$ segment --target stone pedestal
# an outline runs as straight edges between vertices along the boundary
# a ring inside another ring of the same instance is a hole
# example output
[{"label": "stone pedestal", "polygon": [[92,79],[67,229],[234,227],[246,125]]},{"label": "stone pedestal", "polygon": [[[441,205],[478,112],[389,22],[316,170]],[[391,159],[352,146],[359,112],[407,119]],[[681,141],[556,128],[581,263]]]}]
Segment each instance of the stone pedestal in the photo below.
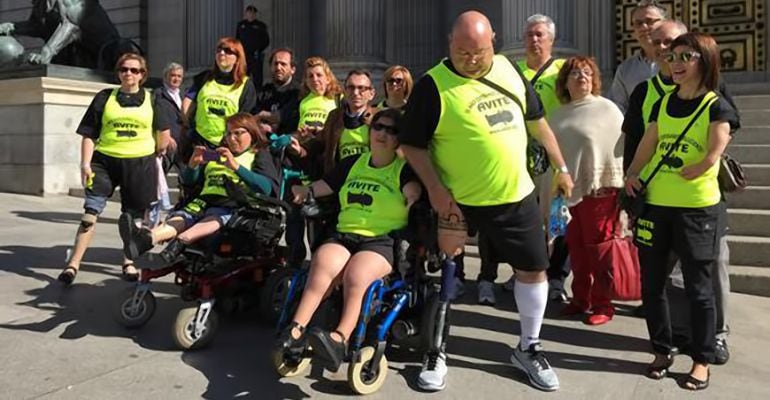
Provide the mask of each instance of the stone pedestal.
[{"label": "stone pedestal", "polygon": [[38,195],[65,193],[72,187],[79,187],[80,137],[75,131],[86,109],[97,92],[112,85],[104,83],[103,76],[84,69],[58,66],[40,66],[9,72],[0,72],[0,123],[0,192],[9,192]]}]

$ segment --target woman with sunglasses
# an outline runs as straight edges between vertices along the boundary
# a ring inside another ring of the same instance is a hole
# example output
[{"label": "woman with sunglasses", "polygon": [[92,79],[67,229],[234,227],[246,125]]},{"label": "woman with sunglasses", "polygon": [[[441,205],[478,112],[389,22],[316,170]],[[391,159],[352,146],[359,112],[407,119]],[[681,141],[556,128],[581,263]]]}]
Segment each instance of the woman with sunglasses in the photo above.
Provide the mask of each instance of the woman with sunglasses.
[{"label": "woman with sunglasses", "polygon": [[246,61],[242,44],[238,40],[231,37],[224,37],[219,40],[215,49],[215,61],[213,66],[195,77],[192,86],[186,94],[185,99],[189,126],[188,135],[185,148],[182,153],[185,160],[190,156],[195,146],[203,146],[214,149],[219,145],[225,132],[225,121],[228,117],[240,112],[251,112],[256,104],[256,91],[247,74]]},{"label": "woman with sunglasses", "polygon": [[[718,83],[720,63],[718,47],[713,38],[703,33],[687,33],[676,38],[671,45],[672,51],[666,57],[673,80],[679,87],[666,95],[652,108],[649,124],[627,173],[625,189],[629,196],[645,196],[645,208],[636,221],[635,234],[642,270],[642,293],[648,329],[655,358],[647,369],[647,376],[653,379],[663,379],[673,363],[671,323],[665,290],[665,283],[670,273],[669,253],[673,252],[680,260],[687,296],[690,301],[692,336],[690,352],[694,365],[681,385],[688,390],[701,390],[708,387],[710,374],[709,365],[713,360],[715,348],[715,300],[711,275],[719,253],[719,236],[725,222],[720,216],[724,207],[717,178],[720,158],[730,139],[730,124],[736,122],[736,111],[715,92]],[[642,181],[646,182],[646,190],[642,192]]]},{"label": "woman with sunglasses", "polygon": [[[376,113],[369,130],[371,152],[353,156],[343,160],[325,177],[307,186],[292,186],[295,202],[301,205],[310,194],[319,197],[337,195],[341,206],[335,233],[313,253],[308,279],[296,312],[291,323],[278,339],[278,351],[302,352],[309,343],[316,355],[329,370],[337,371],[347,352],[347,342],[357,322],[365,292],[374,281],[388,275],[393,269],[394,243],[391,233],[406,227],[409,207],[420,197],[421,187],[415,175],[403,159],[398,157],[395,151],[399,144],[396,134],[401,112],[393,109],[387,109]],[[337,281],[342,283],[344,305],[339,323],[331,333],[316,328],[306,334],[305,329],[323,299]]]},{"label": "woman with sunglasses", "polygon": [[[574,278],[572,284],[573,299],[562,311],[562,315],[582,315],[587,325],[600,325],[608,322],[614,317],[614,308],[611,302],[612,281],[609,266],[602,263],[599,254],[594,250],[598,244],[609,240],[616,231],[618,219],[617,196],[623,185],[622,152],[617,151],[622,145],[621,125],[624,117],[615,104],[601,95],[601,76],[593,57],[577,56],[567,59],[555,80],[555,94],[562,104],[549,115],[549,122],[562,149],[562,153],[568,169],[572,172],[575,184],[571,197],[566,199],[572,218],[567,228],[566,239]],[[541,191],[541,198],[548,204],[554,195],[546,189]]]},{"label": "woman with sunglasses", "polygon": [[226,122],[226,132],[220,146],[213,150],[203,146],[196,146],[186,168],[180,175],[185,184],[199,184],[203,187],[198,195],[179,210],[171,213],[164,223],[152,229],[137,228],[124,213],[119,220],[120,231],[127,257],[135,258],[148,251],[157,244],[170,241],[160,256],[167,262],[173,262],[182,252],[186,246],[219,231],[229,220],[238,204],[231,199],[233,194],[228,191],[226,180],[245,191],[269,195],[275,192],[278,182],[277,174],[261,169],[259,159],[262,154],[269,155],[267,148],[268,141],[250,113],[239,113],[229,117]]},{"label": "woman with sunglasses", "polygon": [[[57,279],[67,285],[71,284],[77,275],[83,257],[94,235],[96,222],[116,188],[120,186],[121,208],[132,223],[145,217],[146,212],[157,198],[157,178],[156,155],[164,152],[170,141],[170,124],[162,119],[162,113],[155,112],[151,94],[142,87],[147,77],[146,60],[141,56],[130,52],[120,57],[115,65],[120,84],[119,88],[101,90],[93,99],[77,129],[77,133],[82,136],[81,151],[81,177],[85,191],[84,213],[81,218],[72,252],[65,268]],[[138,273],[130,257],[123,260],[123,277],[127,280],[136,280]]]},{"label": "woman with sunglasses", "polygon": [[384,100],[377,105],[378,109],[392,108],[401,110],[406,104],[413,85],[413,79],[408,69],[400,65],[395,65],[390,67],[384,72],[383,79],[383,88],[385,96]]}]

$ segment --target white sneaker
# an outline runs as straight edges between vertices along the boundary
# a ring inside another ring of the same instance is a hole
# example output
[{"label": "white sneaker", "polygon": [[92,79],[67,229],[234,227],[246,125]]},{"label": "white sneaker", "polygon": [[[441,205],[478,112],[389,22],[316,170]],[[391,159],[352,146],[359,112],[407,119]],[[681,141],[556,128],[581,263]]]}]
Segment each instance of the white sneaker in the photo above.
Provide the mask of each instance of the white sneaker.
[{"label": "white sneaker", "polygon": [[511,362],[528,375],[531,384],[536,388],[545,391],[555,391],[559,389],[559,383],[558,378],[548,362],[546,358],[540,343],[532,343],[527,350],[521,350],[519,345],[517,345],[511,357]]},{"label": "white sneaker", "polygon": [[506,281],[503,285],[503,290],[509,292],[514,292],[516,279],[514,274],[508,281]]},{"label": "white sneaker", "polygon": [[446,364],[446,352],[431,352],[424,356],[422,368],[418,378],[417,384],[420,389],[426,391],[440,391],[446,388],[446,376],[448,371]]},{"label": "white sneaker", "polygon": [[496,302],[494,291],[494,283],[482,280],[478,282],[478,304],[493,306]]},{"label": "white sneaker", "polygon": [[463,281],[457,277],[455,277],[454,280],[454,298],[451,300],[454,300],[464,296],[465,292],[465,287]]}]

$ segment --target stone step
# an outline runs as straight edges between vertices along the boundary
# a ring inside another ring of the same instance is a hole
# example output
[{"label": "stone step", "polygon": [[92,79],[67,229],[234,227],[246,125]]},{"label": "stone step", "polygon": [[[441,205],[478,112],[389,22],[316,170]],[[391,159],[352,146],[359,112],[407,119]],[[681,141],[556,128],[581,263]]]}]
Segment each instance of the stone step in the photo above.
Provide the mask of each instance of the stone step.
[{"label": "stone step", "polygon": [[731,144],[728,148],[727,152],[743,164],[770,164],[770,144]]},{"label": "stone step", "polygon": [[738,265],[762,267],[770,267],[770,238],[766,237],[742,236],[728,235],[728,241],[730,248],[730,263],[734,265]]},{"label": "stone step", "polygon": [[770,125],[770,114],[767,108],[763,109],[751,109],[745,110],[739,108],[740,112],[741,126],[765,126]]},{"label": "stone step", "polygon": [[766,210],[770,209],[770,186],[749,186],[747,189],[741,192],[727,194],[728,208],[746,209],[757,209]]},{"label": "stone step", "polygon": [[766,297],[770,297],[770,268],[755,267],[747,266],[732,265],[729,267],[730,275],[730,279],[731,291],[741,293]]},{"label": "stone step", "polygon": [[736,96],[733,98],[739,110],[743,111],[750,110],[770,110],[770,96],[766,95],[744,95],[742,96]]},{"label": "stone step", "polygon": [[742,209],[728,209],[730,233],[732,235],[745,236],[766,237],[770,238],[770,210]]},{"label": "stone step", "polygon": [[766,164],[747,164],[741,163],[742,167],[743,167],[747,177],[750,185],[757,186],[770,186],[770,165]]},{"label": "stone step", "polygon": [[770,125],[768,126],[762,126],[742,127],[734,137],[731,142],[731,144],[770,144]]}]

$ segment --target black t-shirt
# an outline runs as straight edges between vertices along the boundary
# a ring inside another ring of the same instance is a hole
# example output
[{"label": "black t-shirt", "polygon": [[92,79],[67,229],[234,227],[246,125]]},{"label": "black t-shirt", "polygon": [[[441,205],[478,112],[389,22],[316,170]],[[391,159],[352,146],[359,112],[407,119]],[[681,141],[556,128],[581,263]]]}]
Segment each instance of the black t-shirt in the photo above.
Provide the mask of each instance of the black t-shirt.
[{"label": "black t-shirt", "polygon": [[[88,108],[76,131],[79,135],[96,140],[100,137],[102,118],[105,106],[114,89],[104,89],[96,94]],[[145,89],[142,88],[138,93],[125,93],[118,91],[116,100],[121,107],[139,107],[146,101],[153,101],[153,96],[148,95]],[[153,121],[152,125],[154,131],[162,131],[170,128],[171,123],[168,121],[163,112],[158,112],[158,106],[156,102],[153,102]]]},{"label": "black t-shirt", "polygon": [[278,112],[280,116],[280,122],[278,128],[278,133],[284,134],[296,131],[298,127],[299,117],[299,85],[293,78],[290,83],[279,88],[272,82],[264,84],[257,94],[256,105],[252,113],[256,114],[261,111]]},{"label": "black t-shirt", "polygon": [[[441,103],[437,87],[432,77],[426,74],[416,84],[405,107],[405,111],[399,127],[399,143],[426,149],[435,132],[441,113]],[[526,93],[526,104],[527,112],[524,120],[531,121],[543,118],[545,114],[541,101],[529,82],[516,67],[520,79],[524,82]],[[453,72],[458,74],[448,58],[442,62]]]},{"label": "black t-shirt", "polygon": [[[362,156],[360,155],[349,156],[338,163],[323,179],[335,193],[339,192],[343,186],[355,162]],[[402,189],[408,183],[412,181],[419,181],[416,175],[409,165],[405,164],[401,171],[399,179],[399,188]],[[372,166],[370,160],[370,166]]]},{"label": "black t-shirt", "polygon": [[[739,125],[738,113],[723,96],[720,96],[717,101],[712,104],[709,109],[709,122],[724,121],[729,123],[731,131],[734,131]],[[685,118],[695,113],[704,98],[705,94],[693,99],[684,100],[678,97],[675,91],[671,96],[666,109],[666,113],[672,117],[677,118]],[[659,116],[662,99],[652,106],[649,122],[657,122]]]},{"label": "black t-shirt", "polygon": [[[247,79],[244,89],[239,99],[239,112],[250,112],[254,109],[257,99],[256,90],[251,79]],[[203,86],[208,81],[207,78],[209,77],[210,71],[203,71],[194,77],[192,86],[188,90],[184,96],[194,101],[195,101],[198,93]],[[234,82],[234,78],[232,73],[226,73],[218,70],[214,75],[214,80],[221,85],[232,85]]]}]

